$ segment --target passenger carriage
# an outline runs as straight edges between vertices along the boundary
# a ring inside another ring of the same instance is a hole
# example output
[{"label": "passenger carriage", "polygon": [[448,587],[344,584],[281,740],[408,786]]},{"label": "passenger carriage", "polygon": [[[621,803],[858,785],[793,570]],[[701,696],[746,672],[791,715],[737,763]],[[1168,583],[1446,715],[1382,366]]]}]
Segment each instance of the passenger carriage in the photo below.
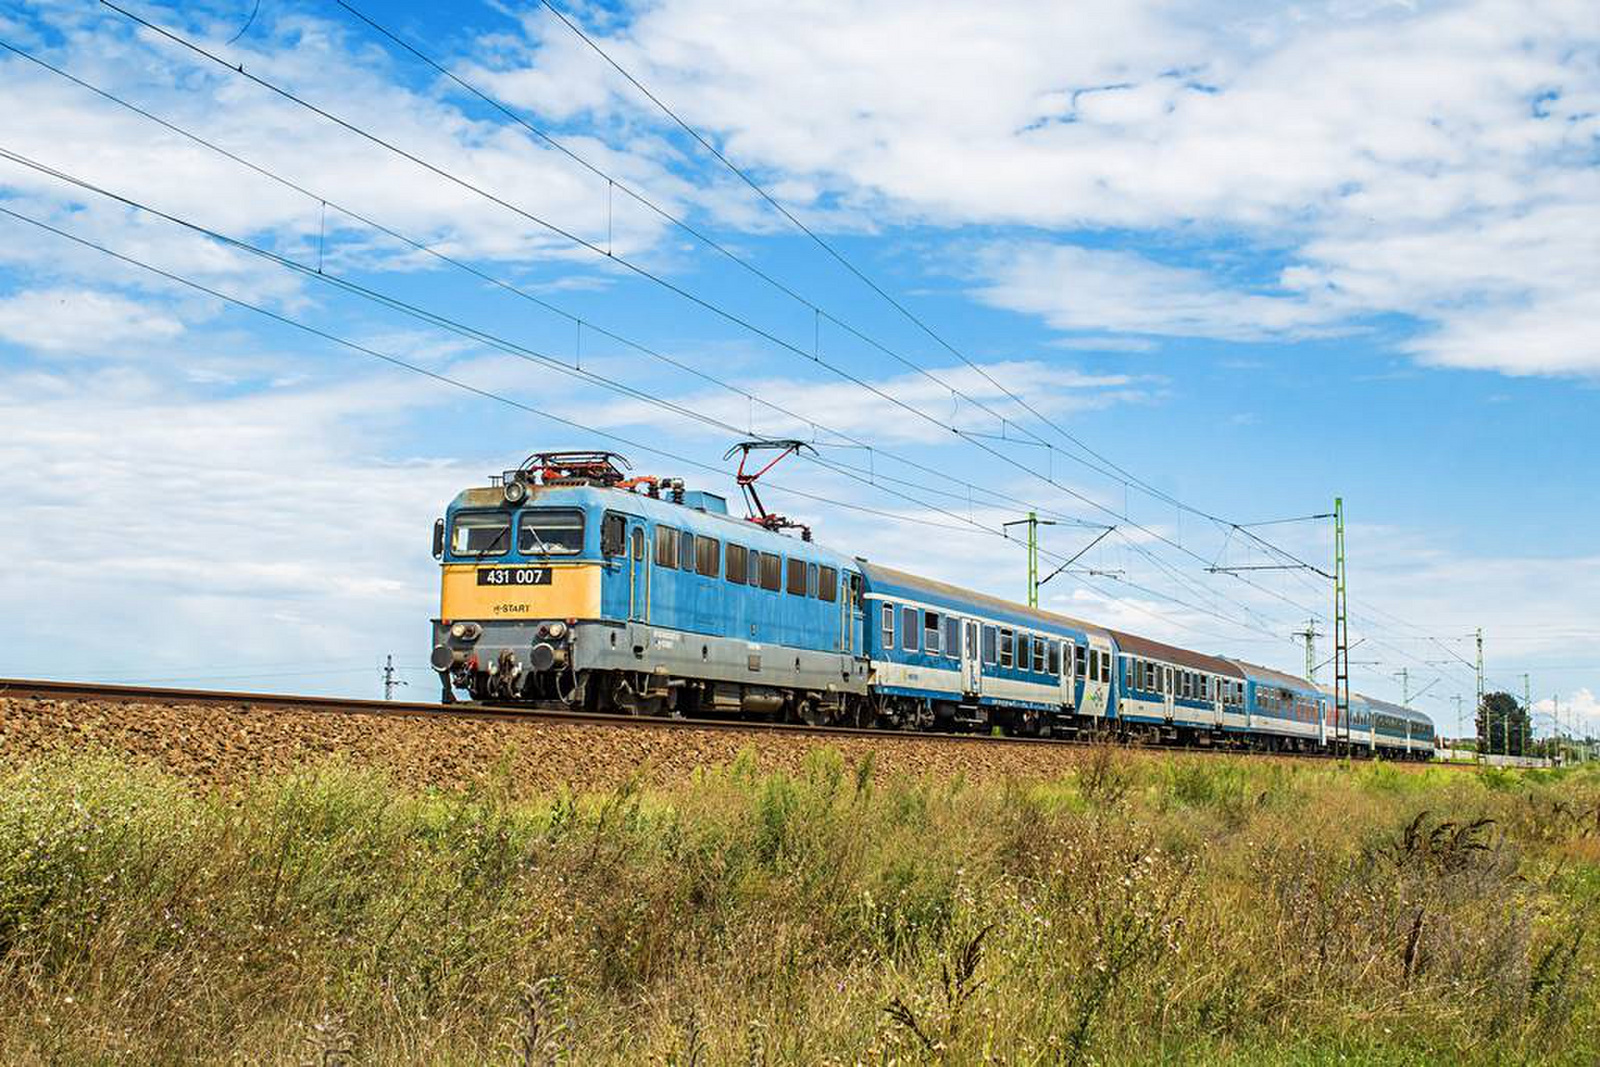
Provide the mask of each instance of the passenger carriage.
[{"label": "passenger carriage", "polygon": [[895,724],[929,726],[942,722],[982,730],[997,726],[1017,733],[1044,734],[1115,717],[1117,696],[1112,679],[1115,648],[1110,632],[1084,622],[861,560],[867,616],[867,649],[872,662],[872,689],[881,714]]},{"label": "passenger carriage", "polygon": [[1333,698],[1314,684],[1283,672],[1243,661],[1235,660],[1245,679],[1245,707],[1248,717],[1248,731],[1253,743],[1273,750],[1316,751],[1323,749],[1329,738],[1329,725],[1332,719]]},{"label": "passenger carriage", "polygon": [[1121,631],[1111,631],[1118,650],[1117,670],[1120,718],[1129,730],[1156,739],[1214,744],[1222,741],[1228,731],[1245,731],[1248,725],[1244,709],[1244,675],[1236,664],[1225,659],[1172,646]]}]

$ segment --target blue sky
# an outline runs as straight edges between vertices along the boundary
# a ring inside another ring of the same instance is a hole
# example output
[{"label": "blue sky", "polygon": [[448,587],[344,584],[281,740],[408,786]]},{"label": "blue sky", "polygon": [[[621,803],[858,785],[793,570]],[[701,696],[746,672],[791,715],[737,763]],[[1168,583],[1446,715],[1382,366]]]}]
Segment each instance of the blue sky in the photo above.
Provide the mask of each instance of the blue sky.
[{"label": "blue sky", "polygon": [[[936,342],[754,195],[541,7],[362,2],[361,10],[609,176],[739,257],[735,263],[384,40],[333,2],[131,6],[131,11],[503,201],[497,204],[97,5],[28,2],[0,8],[0,39],[302,188],[299,193],[8,51],[0,51],[0,149],[304,266],[299,273],[19,163],[0,158],[0,205],[285,317],[569,421],[565,426],[406,371],[3,216],[0,229],[0,491],[9,502],[0,608],[10,621],[0,672],[372,692],[377,661],[393,652],[419,692],[436,580],[426,547],[431,520],[455,490],[542,448],[619,446],[638,466],[725,491],[730,428],[817,437],[823,462],[783,470],[771,501],[853,552],[1008,595],[1022,592],[1023,554],[993,531],[1031,505],[1060,519],[1045,545],[1064,559],[1095,536],[1071,518],[1118,525],[1082,562],[1116,577],[1065,575],[1045,587],[1047,606],[1181,643],[1293,669],[1305,662],[1290,633],[1331,606],[1324,582],[1304,574],[1209,575],[1204,564],[1259,565],[1270,559],[1224,525],[1322,513],[1339,493],[1348,505],[1359,688],[1395,698],[1402,667],[1449,731],[1457,693],[1471,694],[1469,630],[1485,627],[1491,682],[1518,690],[1528,671],[1543,715],[1560,705],[1600,723],[1600,582],[1595,423],[1600,375],[1600,19],[1590,3],[1071,4],[825,4],[666,0],[644,7],[564,6],[615,57],[784,205],[938,334]],[[1318,522],[1262,530],[1285,547],[1326,567],[1331,531]],[[468,337],[337,289],[332,276],[478,330]],[[348,210],[471,267],[476,275],[371,230]],[[1069,433],[1139,483],[1077,461]],[[623,267],[623,260],[741,319],[743,326]],[[676,367],[602,336],[603,329],[678,362]],[[596,375],[679,409],[618,394]],[[902,480],[871,486],[840,466]]]}]

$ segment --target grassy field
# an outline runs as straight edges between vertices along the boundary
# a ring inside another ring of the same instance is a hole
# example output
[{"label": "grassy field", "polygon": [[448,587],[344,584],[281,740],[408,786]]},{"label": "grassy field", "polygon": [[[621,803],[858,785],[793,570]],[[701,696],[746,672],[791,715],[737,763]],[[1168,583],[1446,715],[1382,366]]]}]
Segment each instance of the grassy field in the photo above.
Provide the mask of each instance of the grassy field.
[{"label": "grassy field", "polygon": [[1595,1062],[1600,1056],[1595,921],[1600,914],[1600,775],[1577,772],[1477,773],[1153,756],[1106,750],[1084,757],[1061,780],[975,786],[959,780],[890,780],[824,751],[798,776],[759,775],[746,760],[670,790],[514,803],[493,776],[468,795],[413,795],[370,773],[330,764],[223,794],[203,794],[157,774],[84,755],[47,760],[0,777],[0,1062],[538,1063],[1272,1063]]}]

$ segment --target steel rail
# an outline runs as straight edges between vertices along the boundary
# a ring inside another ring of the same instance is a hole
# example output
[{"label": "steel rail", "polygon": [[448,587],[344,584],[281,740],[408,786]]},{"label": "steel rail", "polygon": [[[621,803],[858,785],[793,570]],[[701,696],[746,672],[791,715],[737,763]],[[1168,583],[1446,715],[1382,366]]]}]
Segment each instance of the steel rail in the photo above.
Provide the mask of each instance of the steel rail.
[{"label": "steel rail", "polygon": [[[987,744],[1088,747],[1102,742],[1087,738],[1033,738],[974,733],[960,733],[768,722],[738,719],[694,719],[575,711],[555,704],[512,706],[462,702],[457,704],[200,689],[190,689],[50,680],[0,678],[0,699],[60,699],[132,704],[195,704],[252,706],[335,714],[358,714],[405,718],[444,718],[456,720],[655,729],[715,730],[812,736]],[[1324,762],[1339,757],[1324,754],[1265,751],[1219,747],[1126,743],[1118,746],[1129,752],[1159,752],[1258,757]],[[1407,765],[1471,767],[1475,765],[1426,760]]]}]

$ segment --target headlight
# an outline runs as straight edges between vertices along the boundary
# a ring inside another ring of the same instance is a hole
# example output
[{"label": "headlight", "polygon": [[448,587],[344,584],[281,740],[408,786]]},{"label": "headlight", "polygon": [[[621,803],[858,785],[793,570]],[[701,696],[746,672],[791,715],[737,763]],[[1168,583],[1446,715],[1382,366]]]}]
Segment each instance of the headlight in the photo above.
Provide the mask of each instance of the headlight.
[{"label": "headlight", "polygon": [[457,639],[464,637],[466,631],[466,627],[464,623],[458,622],[452,625],[450,632],[453,637]]},{"label": "headlight", "polygon": [[526,484],[518,478],[506,481],[503,487],[503,497],[508,504],[519,505],[527,498],[528,492]]},{"label": "headlight", "polygon": [[566,630],[565,624],[559,621],[549,624],[548,631],[550,637],[559,639],[565,634]]}]

